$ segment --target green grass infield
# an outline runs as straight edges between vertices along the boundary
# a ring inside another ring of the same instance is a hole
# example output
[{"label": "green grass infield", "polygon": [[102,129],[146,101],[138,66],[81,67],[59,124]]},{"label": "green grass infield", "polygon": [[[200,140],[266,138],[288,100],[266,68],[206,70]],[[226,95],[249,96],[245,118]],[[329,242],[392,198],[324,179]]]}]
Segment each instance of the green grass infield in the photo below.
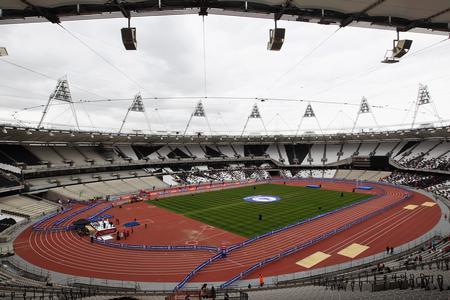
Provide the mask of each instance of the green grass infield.
[{"label": "green grass infield", "polygon": [[[242,236],[249,238],[292,223],[368,198],[370,195],[365,194],[344,192],[342,197],[340,191],[333,191],[277,184],[264,184],[230,189],[163,198],[156,201],[152,199],[148,202],[160,207],[165,208],[188,217]],[[256,195],[264,195],[279,196],[281,200],[269,203],[247,202],[242,198]],[[258,220],[261,213],[263,220]]]}]

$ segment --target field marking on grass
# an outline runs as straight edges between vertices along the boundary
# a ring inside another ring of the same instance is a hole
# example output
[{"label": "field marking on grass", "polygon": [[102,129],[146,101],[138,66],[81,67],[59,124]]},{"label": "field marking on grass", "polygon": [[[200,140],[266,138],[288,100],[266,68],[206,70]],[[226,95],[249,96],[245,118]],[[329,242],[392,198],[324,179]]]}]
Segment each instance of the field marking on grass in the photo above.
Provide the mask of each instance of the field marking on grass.
[{"label": "field marking on grass", "polygon": [[186,213],[186,215],[199,213],[209,211],[211,210],[222,209],[226,207],[237,206],[244,204],[242,203],[238,203],[238,202],[236,203],[226,204],[212,207],[198,210],[194,210]]},{"label": "field marking on grass", "polygon": [[[160,207],[175,212],[184,216],[241,236],[248,238],[260,235],[275,229],[333,210],[362,200],[371,196],[367,194],[345,192],[345,197],[340,197],[341,191],[323,190],[313,190],[298,186],[287,186],[275,184],[264,184],[258,186],[256,190],[251,187],[242,187],[231,189],[215,191],[205,191],[194,196],[188,195],[177,197],[168,197],[155,204]],[[280,196],[282,200],[270,203],[248,203],[242,198],[256,194],[267,194]],[[258,214],[263,214],[263,221],[258,220]]]}]

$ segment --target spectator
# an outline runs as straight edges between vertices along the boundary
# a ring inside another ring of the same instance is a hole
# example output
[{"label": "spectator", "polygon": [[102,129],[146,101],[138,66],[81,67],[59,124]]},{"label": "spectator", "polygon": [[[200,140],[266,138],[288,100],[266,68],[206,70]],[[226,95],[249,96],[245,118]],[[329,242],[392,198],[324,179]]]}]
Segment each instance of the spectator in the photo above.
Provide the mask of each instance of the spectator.
[{"label": "spectator", "polygon": [[201,288],[200,291],[200,298],[202,299],[206,299],[208,295],[207,285],[208,284],[204,283]]},{"label": "spectator", "polygon": [[214,300],[216,299],[216,292],[214,286],[212,286],[209,294],[209,297],[213,299]]}]

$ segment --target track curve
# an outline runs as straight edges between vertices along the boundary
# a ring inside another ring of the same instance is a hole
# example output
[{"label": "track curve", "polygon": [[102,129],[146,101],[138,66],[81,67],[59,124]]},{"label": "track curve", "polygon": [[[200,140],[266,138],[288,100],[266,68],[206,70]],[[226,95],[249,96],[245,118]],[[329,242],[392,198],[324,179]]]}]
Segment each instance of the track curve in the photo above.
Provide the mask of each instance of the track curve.
[{"label": "track curve", "polygon": [[[112,248],[92,243],[86,238],[81,238],[72,231],[48,232],[34,232],[30,227],[20,234],[14,242],[15,253],[34,265],[47,269],[71,275],[130,281],[159,282],[178,282],[194,268],[216,253],[205,251],[148,251]],[[386,243],[396,246],[413,239],[431,230],[438,221],[441,213],[438,206],[428,207],[419,206],[424,202],[433,202],[430,198],[415,192],[405,204],[418,204],[418,208],[412,211],[403,209],[403,204],[297,253],[273,263],[258,271],[268,276],[297,272],[305,269],[294,263],[314,251],[325,251],[332,254],[331,258],[315,267],[343,262],[350,259],[334,254],[350,244],[357,242],[370,246],[369,250],[361,254],[362,257],[384,251]],[[218,260],[201,271],[193,280],[201,282],[216,281],[224,281],[259,261],[295,245],[371,212],[395,202],[405,195],[406,191],[397,187],[371,183],[376,189],[367,192],[380,196],[372,200],[262,239],[230,253],[227,258]],[[291,184],[305,185],[309,183],[321,183],[324,189],[350,191],[356,186],[352,182],[311,180]],[[245,239],[214,231],[204,240],[216,245],[221,245],[221,239],[226,239],[235,243]],[[82,213],[76,218],[90,216],[107,204],[100,204],[91,210]],[[52,222],[71,212],[67,212],[43,223],[43,226],[50,226]],[[166,239],[178,228],[168,226]],[[255,278],[258,274],[253,272],[248,278]],[[167,217],[160,212],[154,216]],[[77,205],[72,210],[80,209],[82,206]],[[67,220],[63,225],[68,225],[72,220]]]}]

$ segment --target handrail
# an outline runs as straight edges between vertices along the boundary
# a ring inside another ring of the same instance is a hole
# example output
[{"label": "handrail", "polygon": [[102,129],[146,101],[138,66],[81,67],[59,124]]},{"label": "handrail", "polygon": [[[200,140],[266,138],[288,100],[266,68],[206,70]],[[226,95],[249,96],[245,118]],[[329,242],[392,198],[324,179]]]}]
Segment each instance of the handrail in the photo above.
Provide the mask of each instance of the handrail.
[{"label": "handrail", "polygon": [[263,260],[253,265],[249,268],[219,286],[224,288],[241,279],[247,275],[254,270],[281,258],[297,252],[317,243],[322,240],[345,230],[368,219],[378,215],[388,210],[411,197],[410,195],[405,195],[401,200],[384,207],[365,216],[359,218],[336,229],[329,231],[328,232],[308,241],[290,248],[276,255],[269,258]]},{"label": "handrail", "polygon": [[[372,200],[376,199],[385,194],[385,190],[382,190],[382,194],[376,195],[365,199],[325,213],[293,223],[277,229],[270,231],[258,236],[252,238],[240,243],[230,246],[223,250],[225,252],[217,257],[215,255],[213,260],[208,260],[198,266],[185,277],[181,282],[177,284],[176,289],[183,288],[186,283],[197,273],[202,269],[216,260],[222,257],[223,254],[227,254],[235,250],[239,249],[248,245],[256,241],[273,235],[278,233],[303,224],[316,220],[323,217],[352,207]],[[275,182],[292,181],[296,182],[301,181],[305,181],[307,180],[297,179],[284,180],[282,179],[277,179],[273,180],[269,180],[268,182]],[[344,180],[338,180],[341,181],[346,181]],[[387,184],[381,184],[384,185],[389,185]],[[332,181],[337,181],[333,179]]]}]

